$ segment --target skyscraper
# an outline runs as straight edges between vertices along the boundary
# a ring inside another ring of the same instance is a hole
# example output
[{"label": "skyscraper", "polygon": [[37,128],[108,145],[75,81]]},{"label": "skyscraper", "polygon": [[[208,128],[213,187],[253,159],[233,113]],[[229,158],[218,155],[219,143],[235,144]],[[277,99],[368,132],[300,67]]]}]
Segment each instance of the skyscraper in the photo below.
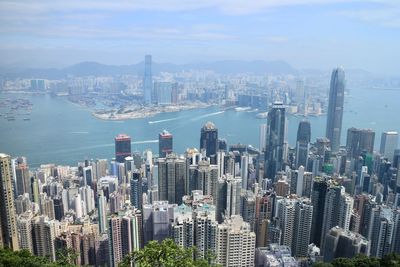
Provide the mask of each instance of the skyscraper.
[{"label": "skyscraper", "polygon": [[[398,144],[399,136],[398,132],[393,131],[389,131],[387,132],[383,132],[381,136],[380,151],[381,155],[385,156],[388,160],[392,162],[394,157],[394,152],[396,148],[397,150]],[[396,166],[392,166],[396,168],[398,167]]]},{"label": "skyscraper", "polygon": [[200,144],[200,149],[202,150],[206,149],[206,156],[211,158],[210,159],[211,164],[216,164],[216,156],[218,148],[218,130],[215,125],[211,122],[207,122],[201,129]]},{"label": "skyscraper", "polygon": [[353,198],[348,195],[345,191],[344,187],[332,183],[328,189],[326,195],[324,209],[324,214],[322,227],[321,238],[322,236],[321,246],[324,247],[324,239],[327,233],[332,227],[339,226],[345,230],[349,230],[351,214],[353,207]]},{"label": "skyscraper", "polygon": [[131,137],[125,134],[119,134],[119,135],[115,137],[115,157],[117,162],[122,163],[125,161],[125,158],[131,156]]},{"label": "skyscraper", "polygon": [[375,136],[375,132],[370,129],[358,129],[353,127],[348,129],[347,134],[346,148],[348,153],[347,153],[350,158],[353,158],[358,159],[362,152],[366,152],[370,154],[374,153],[373,152]]},{"label": "skyscraper", "polygon": [[242,217],[237,214],[226,219],[222,224],[217,225],[216,246],[216,263],[228,267],[232,267],[245,266],[250,267],[254,266],[256,236],[254,232],[251,232],[249,224],[243,221]]},{"label": "skyscraper", "polygon": [[23,195],[24,193],[28,193],[31,199],[32,194],[31,191],[31,185],[30,180],[29,169],[26,163],[22,162],[17,162],[17,165],[15,166],[16,188],[16,196]]},{"label": "skyscraper", "polygon": [[158,180],[159,200],[167,200],[171,203],[175,203],[182,204],[182,198],[185,192],[186,170],[186,163],[184,159],[179,158],[174,154],[170,154],[165,158],[158,158]]},{"label": "skyscraper", "polygon": [[262,124],[260,125],[259,140],[259,150],[263,152],[265,150],[266,144],[266,139],[267,129],[268,125],[266,124]]},{"label": "skyscraper", "polygon": [[324,215],[326,194],[328,186],[326,181],[325,181],[320,178],[316,178],[313,182],[311,197],[312,204],[313,208],[313,214],[311,232],[311,240],[310,242],[314,244],[320,248],[322,227]]},{"label": "skyscraper", "polygon": [[327,117],[326,136],[331,142],[331,150],[334,152],[338,152],[340,145],[340,140],[342,125],[344,98],[345,78],[345,74],[343,68],[339,67],[332,71],[330,87],[329,96],[328,112]]},{"label": "skyscraper", "polygon": [[129,206],[125,206],[123,210],[119,211],[118,214],[114,214],[108,219],[109,227],[110,262],[110,266],[117,266],[123,259],[126,255],[132,252],[137,251],[141,247],[142,225],[142,215],[140,210],[133,208]]},{"label": "skyscraper", "polygon": [[301,166],[307,167],[309,149],[309,145],[311,137],[311,126],[309,121],[304,120],[299,123],[297,134],[296,151],[296,168],[298,168]]},{"label": "skyscraper", "polygon": [[172,134],[165,130],[164,130],[160,133],[159,134],[159,157],[167,157],[165,156],[173,151],[173,138]]},{"label": "skyscraper", "polygon": [[264,177],[274,180],[275,179],[275,175],[278,171],[282,170],[284,158],[285,127],[286,120],[285,119],[285,108],[283,104],[279,102],[273,104],[271,109],[268,113],[268,119],[267,117],[268,125],[266,138],[265,160]]},{"label": "skyscraper", "polygon": [[152,91],[153,87],[152,74],[152,56],[150,55],[146,55],[145,58],[145,68],[143,82],[143,90],[144,102],[146,105],[150,105],[152,102]]},{"label": "skyscraper", "polygon": [[11,156],[1,153],[0,154],[0,247],[8,247],[14,250],[19,250],[19,245],[17,229],[15,208],[14,207],[14,192],[12,172],[11,161]]},{"label": "skyscraper", "polygon": [[132,173],[132,177],[130,182],[131,186],[130,188],[131,192],[130,193],[130,197],[131,205],[139,209],[142,209],[143,200],[142,199],[143,192],[142,191],[142,180],[141,173],[137,170],[136,170]]}]

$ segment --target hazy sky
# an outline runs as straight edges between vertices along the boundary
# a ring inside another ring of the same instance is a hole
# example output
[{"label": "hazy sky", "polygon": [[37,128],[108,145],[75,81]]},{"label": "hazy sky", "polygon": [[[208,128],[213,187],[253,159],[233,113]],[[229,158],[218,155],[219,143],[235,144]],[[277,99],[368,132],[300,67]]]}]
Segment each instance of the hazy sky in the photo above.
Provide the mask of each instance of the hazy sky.
[{"label": "hazy sky", "polygon": [[256,59],[275,60],[282,59],[299,68],[312,68],[325,69],[340,65],[350,68],[360,68],[379,73],[400,74],[400,0],[394,0],[264,0],[133,0],[129,1],[81,0],[0,0],[0,65],[38,67],[63,66],[87,60],[110,64],[130,64],[143,60],[145,53],[152,53],[154,61],[177,63],[231,59],[252,60]]}]

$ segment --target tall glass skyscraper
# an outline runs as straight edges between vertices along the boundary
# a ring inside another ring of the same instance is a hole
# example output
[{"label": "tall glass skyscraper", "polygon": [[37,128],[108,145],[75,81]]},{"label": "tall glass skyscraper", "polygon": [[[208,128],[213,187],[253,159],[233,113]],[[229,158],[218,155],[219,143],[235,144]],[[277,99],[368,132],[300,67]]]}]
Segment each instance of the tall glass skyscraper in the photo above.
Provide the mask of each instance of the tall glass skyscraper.
[{"label": "tall glass skyscraper", "polygon": [[296,168],[297,168],[301,166],[307,167],[307,162],[309,150],[309,145],[311,137],[311,126],[309,121],[305,120],[304,120],[299,123],[297,134],[296,151]]},{"label": "tall glass skyscraper", "polygon": [[143,90],[144,102],[146,105],[150,105],[152,102],[152,89],[153,85],[152,80],[152,56],[150,55],[146,55],[145,58],[145,69],[143,83]]},{"label": "tall glass skyscraper", "polygon": [[211,165],[212,164],[216,164],[216,156],[218,148],[218,130],[215,125],[211,122],[207,122],[201,129],[200,145],[200,149],[202,150],[206,149],[206,156],[210,158]]},{"label": "tall glass skyscraper", "polygon": [[160,133],[159,134],[159,157],[167,157],[165,156],[173,151],[173,138],[172,134],[167,131],[168,130],[164,130]]},{"label": "tall glass skyscraper", "polygon": [[125,158],[131,156],[131,137],[125,134],[119,134],[119,135],[115,137],[115,153],[116,161],[120,163],[121,163],[125,162]]},{"label": "tall glass skyscraper", "polygon": [[275,179],[275,175],[278,171],[282,170],[283,165],[284,153],[285,131],[285,108],[282,102],[278,102],[273,105],[271,110],[268,112],[268,116],[267,120],[268,122],[267,133],[266,137],[265,162],[264,177],[274,180]]},{"label": "tall glass skyscraper", "polygon": [[326,136],[331,142],[331,150],[334,152],[338,152],[340,145],[340,140],[343,114],[344,98],[345,78],[345,74],[343,68],[339,67],[332,71],[329,96],[329,101],[327,119]]}]

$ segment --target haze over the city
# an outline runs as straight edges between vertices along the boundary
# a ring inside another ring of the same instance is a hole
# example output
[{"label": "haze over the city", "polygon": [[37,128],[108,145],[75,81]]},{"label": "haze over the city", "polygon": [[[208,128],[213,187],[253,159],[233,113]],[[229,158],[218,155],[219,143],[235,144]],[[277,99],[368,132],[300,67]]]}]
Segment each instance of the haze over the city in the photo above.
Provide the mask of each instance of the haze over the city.
[{"label": "haze over the city", "polygon": [[327,0],[209,1],[180,1],[174,0],[152,1],[46,1],[0,1],[0,67],[4,69],[42,67],[61,67],[84,61],[94,61],[106,64],[132,64],[142,60],[144,54],[154,54],[157,62],[183,63],[198,62],[209,62],[228,59],[251,60],[283,60],[300,69],[310,68],[328,70],[333,66],[342,65],[349,69],[361,69],[380,74],[395,75],[400,66],[400,55],[397,50],[400,45],[400,2],[395,0],[367,0],[355,1]]}]

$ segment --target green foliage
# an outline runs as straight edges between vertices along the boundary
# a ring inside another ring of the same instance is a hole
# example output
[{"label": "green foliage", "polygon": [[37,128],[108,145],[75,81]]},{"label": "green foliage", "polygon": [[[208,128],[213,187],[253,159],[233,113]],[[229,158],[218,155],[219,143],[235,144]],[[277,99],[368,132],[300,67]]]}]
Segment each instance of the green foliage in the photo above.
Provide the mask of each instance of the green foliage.
[{"label": "green foliage", "polygon": [[192,258],[195,253],[195,248],[183,248],[177,245],[172,239],[167,239],[160,243],[156,241],[150,241],[143,249],[134,252],[125,257],[123,261],[119,265],[119,267],[130,267],[133,262],[135,266],[146,267],[179,267],[183,266],[192,267],[205,267],[216,266],[209,263],[212,258],[210,253],[207,259],[195,260]]},{"label": "green foliage", "polygon": [[400,255],[396,254],[389,254],[380,259],[372,257],[368,257],[364,255],[358,255],[353,258],[340,258],[334,259],[332,263],[323,263],[319,262],[314,264],[313,267],[400,267]]},{"label": "green foliage", "polygon": [[61,266],[74,266],[74,263],[77,258],[80,255],[74,249],[70,248],[64,248],[56,251],[56,256],[57,260],[56,263]]},{"label": "green foliage", "polygon": [[69,266],[71,267],[75,265],[64,265],[60,263],[54,263],[50,262],[47,258],[35,256],[31,254],[28,250],[13,251],[7,248],[3,249],[0,249],[0,267],[8,267],[12,266],[25,267],[48,267]]}]

